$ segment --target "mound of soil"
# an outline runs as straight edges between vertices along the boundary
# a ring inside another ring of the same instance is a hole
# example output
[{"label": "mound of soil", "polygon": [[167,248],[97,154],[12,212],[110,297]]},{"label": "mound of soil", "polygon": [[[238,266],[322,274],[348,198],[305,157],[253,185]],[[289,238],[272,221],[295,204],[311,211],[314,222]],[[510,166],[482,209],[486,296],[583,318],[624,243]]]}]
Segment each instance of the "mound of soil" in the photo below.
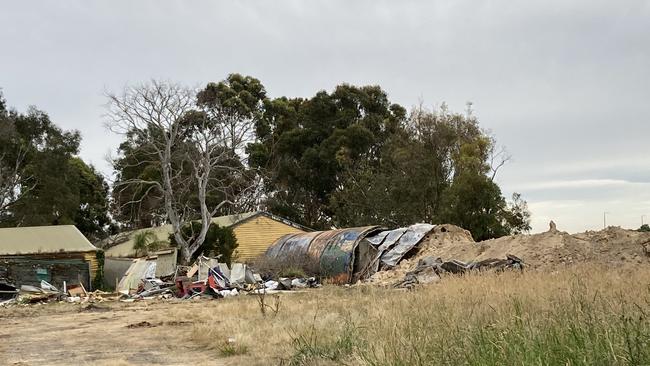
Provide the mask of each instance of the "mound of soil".
[{"label": "mound of soil", "polygon": [[554,226],[547,232],[530,235],[513,235],[476,243],[467,231],[453,225],[440,225],[411,252],[409,257],[402,260],[395,268],[375,273],[369,280],[374,283],[389,284],[403,278],[406,273],[414,269],[420,259],[430,256],[439,257],[444,261],[455,259],[466,262],[483,260],[492,258],[503,259],[510,253],[522,259],[528,268],[553,269],[562,266],[582,262],[594,262],[615,265],[650,263],[648,252],[650,248],[650,233],[639,232],[612,226],[600,231],[588,231],[583,233],[573,234],[556,230]]}]

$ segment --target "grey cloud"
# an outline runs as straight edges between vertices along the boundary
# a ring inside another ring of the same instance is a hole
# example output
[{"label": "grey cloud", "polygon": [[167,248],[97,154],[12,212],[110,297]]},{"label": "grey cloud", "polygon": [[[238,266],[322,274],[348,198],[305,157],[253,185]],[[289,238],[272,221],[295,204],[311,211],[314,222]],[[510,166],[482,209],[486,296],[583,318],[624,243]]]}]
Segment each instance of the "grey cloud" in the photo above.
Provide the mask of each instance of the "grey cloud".
[{"label": "grey cloud", "polygon": [[[63,127],[80,129],[84,137],[82,156],[110,173],[103,156],[116,148],[119,138],[102,129],[103,89],[116,90],[127,84],[154,78],[176,80],[193,86],[224,78],[230,72],[248,73],[261,79],[272,96],[308,96],[342,82],[381,84],[393,100],[409,107],[420,101],[433,106],[445,101],[455,110],[462,110],[467,101],[472,101],[478,118],[515,157],[498,176],[506,194],[532,182],[601,179],[648,181],[646,160],[650,153],[648,116],[650,112],[650,3],[646,1],[499,1],[484,2],[466,1],[306,1],[240,2],[210,1],[69,1],[63,2],[25,1],[5,3],[0,14],[0,84],[10,104],[24,110],[31,103],[46,111]],[[555,188],[536,192],[523,192],[531,203],[570,199],[572,192]],[[587,206],[604,196],[623,197],[632,205],[634,194],[603,190],[582,192],[579,199]]]}]

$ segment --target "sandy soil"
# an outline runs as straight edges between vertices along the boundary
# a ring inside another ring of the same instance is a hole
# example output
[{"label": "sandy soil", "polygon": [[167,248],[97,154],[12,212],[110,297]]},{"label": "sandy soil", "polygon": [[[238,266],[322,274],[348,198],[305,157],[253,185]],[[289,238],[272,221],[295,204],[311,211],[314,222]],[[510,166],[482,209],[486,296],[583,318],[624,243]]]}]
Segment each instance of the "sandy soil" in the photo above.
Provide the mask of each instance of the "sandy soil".
[{"label": "sandy soil", "polygon": [[613,227],[598,231],[588,231],[583,233],[571,234],[553,229],[543,233],[528,235],[515,235],[479,242],[474,241],[469,232],[453,225],[440,225],[414,250],[410,257],[403,260],[393,270],[377,272],[370,278],[370,282],[385,285],[390,285],[404,278],[405,274],[415,268],[420,259],[428,256],[439,257],[443,260],[479,261],[492,258],[505,259],[507,254],[515,255],[523,260],[529,269],[556,270],[567,265],[586,262],[600,263],[612,266],[650,264],[650,257],[646,251],[650,244],[650,233],[645,233]]},{"label": "sandy soil", "polygon": [[198,311],[212,305],[204,303],[148,303],[127,304],[115,302],[90,305],[56,303],[0,309],[0,365],[168,365],[225,365],[227,360],[219,359],[214,351],[195,346],[189,339],[194,322],[181,319],[170,319],[169,310],[174,307],[181,307],[185,310]]}]

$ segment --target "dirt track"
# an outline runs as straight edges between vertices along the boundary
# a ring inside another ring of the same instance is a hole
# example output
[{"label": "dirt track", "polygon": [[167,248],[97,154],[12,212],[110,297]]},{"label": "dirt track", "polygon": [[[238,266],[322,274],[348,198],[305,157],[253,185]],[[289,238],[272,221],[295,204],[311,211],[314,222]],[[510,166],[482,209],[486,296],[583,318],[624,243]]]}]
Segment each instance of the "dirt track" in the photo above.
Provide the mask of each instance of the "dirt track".
[{"label": "dirt track", "polygon": [[0,309],[0,364],[5,365],[182,365],[190,364],[203,365],[228,364],[223,360],[215,356],[215,352],[195,346],[188,338],[193,326],[193,322],[185,322],[181,319],[171,319],[167,312],[173,307],[194,308],[197,312],[211,304],[186,303],[180,304],[167,303],[139,304],[103,303],[85,309],[81,304],[47,304],[35,306]]}]

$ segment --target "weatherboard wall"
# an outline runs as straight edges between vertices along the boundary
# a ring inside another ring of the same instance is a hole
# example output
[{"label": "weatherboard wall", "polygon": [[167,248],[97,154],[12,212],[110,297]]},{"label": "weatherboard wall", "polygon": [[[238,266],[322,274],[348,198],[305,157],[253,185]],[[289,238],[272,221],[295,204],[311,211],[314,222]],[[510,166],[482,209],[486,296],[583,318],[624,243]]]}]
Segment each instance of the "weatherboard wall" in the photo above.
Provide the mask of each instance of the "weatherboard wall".
[{"label": "weatherboard wall", "polygon": [[303,233],[304,231],[292,226],[273,219],[265,215],[258,215],[234,226],[233,231],[237,239],[238,246],[235,252],[236,254],[235,260],[244,262],[252,260],[265,253],[268,247],[285,234]]}]

